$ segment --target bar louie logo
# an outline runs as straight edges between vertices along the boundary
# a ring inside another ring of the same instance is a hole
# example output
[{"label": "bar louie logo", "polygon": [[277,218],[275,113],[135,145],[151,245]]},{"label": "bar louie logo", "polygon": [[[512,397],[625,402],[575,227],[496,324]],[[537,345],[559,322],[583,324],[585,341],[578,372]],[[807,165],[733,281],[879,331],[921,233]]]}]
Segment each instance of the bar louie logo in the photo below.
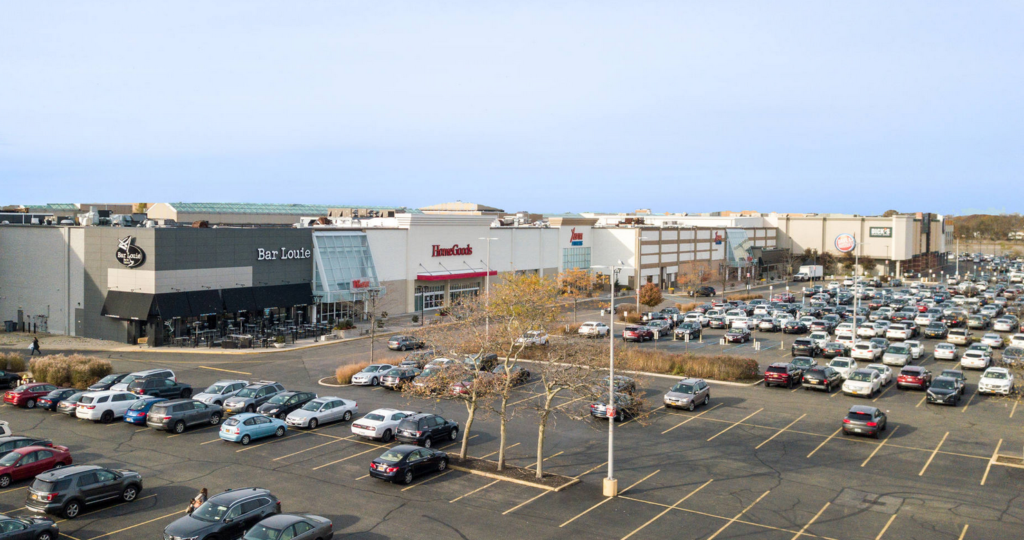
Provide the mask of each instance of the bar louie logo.
[{"label": "bar louie logo", "polygon": [[468,243],[465,247],[461,247],[457,244],[449,248],[438,245],[432,245],[432,257],[468,256],[473,254],[473,249]]},{"label": "bar louie logo", "polygon": [[311,257],[311,250],[303,248],[293,249],[289,249],[283,247],[279,250],[258,248],[257,256],[257,260],[278,260],[301,259],[307,259]]},{"label": "bar louie logo", "polygon": [[570,242],[572,246],[582,246],[583,242],[583,232],[577,233],[574,227],[571,230]]},{"label": "bar louie logo", "polygon": [[133,236],[127,236],[118,240],[118,248],[114,254],[119,263],[129,268],[133,268],[141,266],[145,261],[146,257],[144,251],[133,243]]}]

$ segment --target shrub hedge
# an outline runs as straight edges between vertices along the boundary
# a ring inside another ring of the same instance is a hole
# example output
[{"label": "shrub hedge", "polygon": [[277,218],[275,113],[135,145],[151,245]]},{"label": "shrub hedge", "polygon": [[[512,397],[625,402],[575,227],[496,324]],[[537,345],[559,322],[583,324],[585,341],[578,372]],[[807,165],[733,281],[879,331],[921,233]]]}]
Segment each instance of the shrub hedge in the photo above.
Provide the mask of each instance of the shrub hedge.
[{"label": "shrub hedge", "polygon": [[351,377],[355,374],[361,371],[370,365],[367,361],[355,364],[349,364],[340,366],[336,369],[335,376],[339,384],[351,384]]},{"label": "shrub hedge", "polygon": [[755,380],[761,377],[757,361],[749,358],[727,355],[698,355],[691,353],[673,353],[630,347],[620,352],[616,352],[616,361],[623,360],[623,365],[633,370],[675,375],[683,377],[704,378],[725,381]]},{"label": "shrub hedge", "polygon": [[25,370],[25,360],[19,353],[0,353],[0,368],[6,371],[21,372]]},{"label": "shrub hedge", "polygon": [[69,356],[59,355],[46,356],[31,360],[30,367],[34,380],[41,382],[46,382],[63,387],[73,387],[79,389],[85,389],[113,371],[111,363],[106,360],[74,354]]}]

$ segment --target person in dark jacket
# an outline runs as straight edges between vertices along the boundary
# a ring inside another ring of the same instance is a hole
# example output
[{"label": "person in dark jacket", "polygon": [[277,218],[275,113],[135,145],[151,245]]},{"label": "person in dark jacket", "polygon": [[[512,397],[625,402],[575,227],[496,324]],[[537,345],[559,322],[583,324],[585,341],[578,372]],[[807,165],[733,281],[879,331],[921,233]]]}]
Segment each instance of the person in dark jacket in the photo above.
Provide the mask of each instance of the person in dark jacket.
[{"label": "person in dark jacket", "polygon": [[33,338],[32,346],[32,350],[30,354],[30,355],[41,354],[38,338]]}]

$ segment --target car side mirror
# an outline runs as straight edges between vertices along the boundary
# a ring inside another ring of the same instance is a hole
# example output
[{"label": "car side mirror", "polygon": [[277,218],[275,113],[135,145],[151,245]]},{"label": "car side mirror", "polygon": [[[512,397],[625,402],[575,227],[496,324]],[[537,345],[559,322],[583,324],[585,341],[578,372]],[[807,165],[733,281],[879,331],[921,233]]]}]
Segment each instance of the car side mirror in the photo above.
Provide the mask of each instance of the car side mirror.
[{"label": "car side mirror", "polygon": [[233,518],[225,518],[224,521],[224,523],[231,523],[233,522]]}]

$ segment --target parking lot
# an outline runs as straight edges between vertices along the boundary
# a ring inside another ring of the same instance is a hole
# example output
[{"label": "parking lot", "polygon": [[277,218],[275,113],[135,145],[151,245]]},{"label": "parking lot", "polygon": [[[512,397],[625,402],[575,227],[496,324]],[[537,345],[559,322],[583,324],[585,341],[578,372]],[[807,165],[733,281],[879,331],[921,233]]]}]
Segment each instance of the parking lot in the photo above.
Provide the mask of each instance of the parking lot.
[{"label": "parking lot", "polygon": [[[617,425],[616,472],[621,496],[603,498],[600,479],[606,474],[607,446],[606,424],[599,420],[575,421],[558,414],[550,426],[544,470],[581,479],[578,485],[556,492],[456,471],[420,477],[411,486],[391,485],[367,477],[368,462],[384,450],[382,444],[353,437],[346,422],[241,446],[220,441],[213,426],[173,435],[121,423],[95,424],[37,410],[0,408],[15,432],[45,436],[70,447],[76,462],[140,470],[146,487],[135,503],[93,508],[75,520],[60,522],[62,534],[71,539],[157,538],[166,524],[181,516],[189,499],[204,485],[212,491],[255,485],[268,488],[283,501],[284,511],[316,513],[334,520],[336,534],[360,538],[493,538],[499,529],[508,538],[592,538],[831,538],[840,540],[896,538],[1007,538],[1019,531],[1024,512],[1019,492],[1024,470],[992,463],[995,453],[1020,455],[1024,447],[1020,413],[1008,401],[977,395],[970,384],[964,406],[944,408],[922,403],[923,393],[889,388],[871,401],[889,414],[890,428],[878,439],[844,437],[837,431],[847,408],[864,400],[841,395],[754,386],[713,385],[711,405],[691,412],[656,408],[671,378],[645,379],[653,409],[647,417]],[[166,365],[176,370],[180,379],[200,387],[223,377],[278,380],[290,388],[358,400],[360,414],[385,406],[435,412],[464,423],[466,410],[460,403],[418,401],[390,391],[366,387],[329,388],[316,384],[340,358],[358,358],[366,345],[357,342],[267,357],[155,354],[139,358],[111,355],[117,371]],[[510,425],[508,456],[513,465],[531,466],[536,446],[536,426],[526,408]],[[474,424],[469,454],[492,459],[497,449],[497,421],[485,416]],[[0,491],[0,513],[22,515],[27,482]],[[518,408],[536,399],[534,383],[518,388]],[[559,401],[565,411],[589,405],[566,396]],[[788,358],[787,349],[747,353]]]}]

